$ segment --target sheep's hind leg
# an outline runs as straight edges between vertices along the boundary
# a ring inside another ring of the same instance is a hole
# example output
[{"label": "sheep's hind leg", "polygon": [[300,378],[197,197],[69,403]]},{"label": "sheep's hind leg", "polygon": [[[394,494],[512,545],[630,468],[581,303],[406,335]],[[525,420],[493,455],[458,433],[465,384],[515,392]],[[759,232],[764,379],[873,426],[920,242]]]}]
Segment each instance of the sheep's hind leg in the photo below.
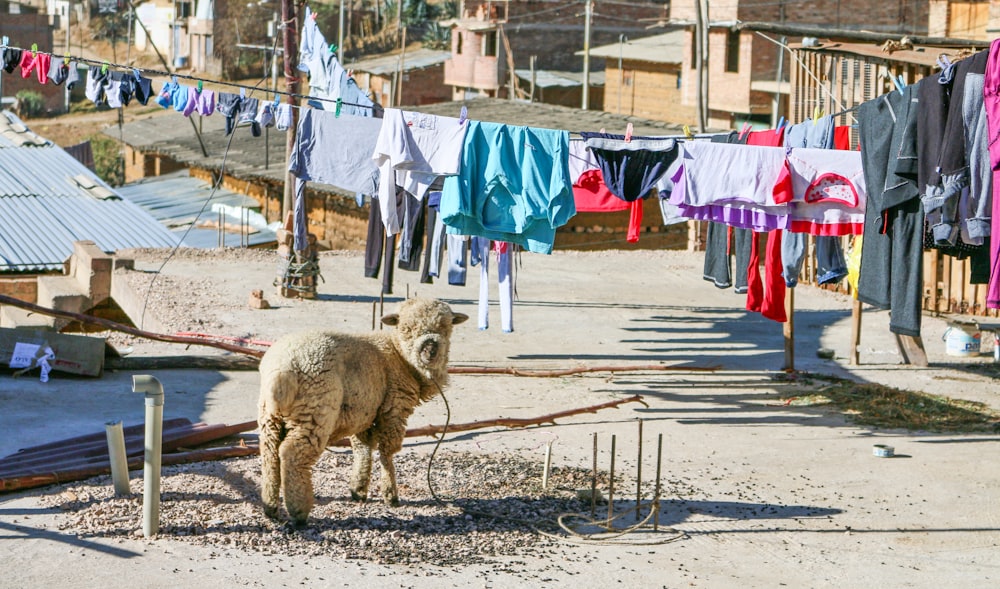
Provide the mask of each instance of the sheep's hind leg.
[{"label": "sheep's hind leg", "polygon": [[350,437],[353,459],[352,474],[350,482],[350,490],[352,499],[356,501],[367,501],[372,465],[372,448],[367,438],[360,435]]},{"label": "sheep's hind leg", "polygon": [[279,449],[281,471],[284,490],[286,508],[295,525],[302,525],[306,523],[309,514],[314,504],[314,495],[312,481],[312,469],[324,450],[324,445],[329,436],[329,431],[325,436],[313,429],[298,425],[290,429]]},{"label": "sheep's hind leg", "polygon": [[260,436],[260,447],[262,475],[261,480],[261,495],[264,511],[267,516],[273,518],[277,517],[281,482],[281,478],[279,454],[279,449],[284,433],[284,426],[278,419],[271,417],[266,417],[259,422]]}]

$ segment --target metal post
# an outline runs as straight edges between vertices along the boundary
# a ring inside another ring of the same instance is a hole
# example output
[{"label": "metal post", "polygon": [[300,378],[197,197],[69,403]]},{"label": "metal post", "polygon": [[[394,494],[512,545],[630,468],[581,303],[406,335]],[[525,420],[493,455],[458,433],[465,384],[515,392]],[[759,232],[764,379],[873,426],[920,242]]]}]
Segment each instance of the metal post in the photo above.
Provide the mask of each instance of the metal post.
[{"label": "metal post", "polygon": [[582,98],[582,110],[588,110],[589,106],[590,65],[589,59],[591,28],[592,8],[592,0],[587,0],[586,4],[584,42]]},{"label": "metal post", "polygon": [[641,512],[641,494],[642,472],[642,449],[643,423],[642,419],[639,419],[638,424],[638,438],[637,461],[636,504],[635,519],[637,522],[640,518]]},{"label": "metal post", "polygon": [[615,448],[616,444],[616,436],[613,433],[611,443],[611,455],[609,479],[609,490],[608,507],[607,526],[610,530],[612,526],[613,508],[614,486],[615,460],[615,456],[616,452]]},{"label": "metal post", "polygon": [[654,532],[658,529],[660,506],[661,482],[661,470],[662,448],[662,434],[658,434],[657,464],[656,477],[656,482],[653,505],[654,515]]},{"label": "metal post", "polygon": [[596,431],[593,435],[593,460],[592,475],[591,498],[591,517],[594,518],[596,514],[596,500],[597,468],[597,458],[598,454],[597,439],[597,435]]}]

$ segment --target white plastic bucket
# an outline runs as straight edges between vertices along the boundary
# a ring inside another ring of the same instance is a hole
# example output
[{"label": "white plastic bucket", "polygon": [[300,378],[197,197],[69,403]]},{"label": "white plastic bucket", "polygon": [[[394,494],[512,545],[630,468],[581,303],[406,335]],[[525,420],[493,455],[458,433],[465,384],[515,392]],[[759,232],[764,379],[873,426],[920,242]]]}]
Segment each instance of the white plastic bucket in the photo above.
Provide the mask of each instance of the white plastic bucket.
[{"label": "white plastic bucket", "polygon": [[967,327],[951,326],[944,333],[943,339],[946,343],[946,353],[951,356],[968,357],[980,355],[981,333],[971,326]]}]

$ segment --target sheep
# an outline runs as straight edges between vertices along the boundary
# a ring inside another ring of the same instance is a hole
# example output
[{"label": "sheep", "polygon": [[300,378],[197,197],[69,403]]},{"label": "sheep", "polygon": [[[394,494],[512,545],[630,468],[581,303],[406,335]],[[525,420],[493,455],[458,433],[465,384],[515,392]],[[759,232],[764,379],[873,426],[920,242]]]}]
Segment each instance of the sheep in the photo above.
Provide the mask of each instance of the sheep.
[{"label": "sheep", "polygon": [[304,525],[313,506],[312,469],[325,447],[349,436],[354,460],[349,488],[353,500],[367,500],[373,450],[377,448],[382,468],[381,494],[386,504],[399,505],[393,457],[401,449],[408,419],[418,405],[436,396],[448,382],[447,367],[452,327],[469,319],[467,315],[453,312],[446,303],[433,299],[413,298],[402,303],[397,314],[384,315],[382,322],[397,329],[387,332],[356,335],[325,331],[310,331],[288,335],[277,340],[262,357],[258,370],[261,376],[258,419],[262,470],[262,500],[266,516],[277,518],[280,493],[283,489],[287,513],[296,525]]}]

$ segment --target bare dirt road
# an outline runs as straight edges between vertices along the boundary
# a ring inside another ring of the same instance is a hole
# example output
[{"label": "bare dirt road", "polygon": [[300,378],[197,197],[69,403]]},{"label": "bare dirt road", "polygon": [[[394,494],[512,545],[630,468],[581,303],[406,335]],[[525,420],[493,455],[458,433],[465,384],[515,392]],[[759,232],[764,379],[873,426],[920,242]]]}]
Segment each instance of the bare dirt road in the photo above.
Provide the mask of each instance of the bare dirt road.
[{"label": "bare dirt road", "polygon": [[[678,369],[536,378],[496,375],[454,375],[446,397],[420,407],[410,426],[506,417],[530,417],[640,394],[646,403],[561,419],[554,425],[521,429],[494,428],[447,435],[436,452],[433,438],[409,438],[400,456],[403,506],[398,510],[348,501],[344,449],[331,449],[316,473],[318,509],[309,527],[298,531],[265,519],[258,506],[256,457],[172,467],[165,472],[161,535],[141,538],[141,498],[112,499],[108,477],[0,496],[0,587],[190,587],[195,586],[304,587],[942,587],[991,586],[1000,573],[995,435],[886,430],[858,425],[826,406],[787,403],[788,396],[821,391],[826,374],[981,401],[998,409],[996,376],[974,369],[990,358],[955,359],[944,354],[945,321],[926,317],[923,336],[933,366],[923,369],[900,365],[884,312],[865,309],[860,366],[848,367],[850,300],[802,285],[795,291],[796,376],[790,380],[781,369],[784,358],[781,326],[744,310],[742,297],[701,280],[701,257],[679,251],[526,254],[518,265],[513,334],[499,331],[495,275],[490,276],[490,329],[476,330],[479,268],[471,269],[466,287],[418,283],[415,275],[400,271],[386,311],[407,294],[440,297],[475,319],[455,330],[452,365],[556,369],[576,366],[657,364]],[[149,292],[147,312],[163,329],[273,339],[289,331],[312,327],[370,331],[381,283],[363,277],[360,253],[323,253],[317,300],[280,299],[274,293],[275,259],[265,252],[180,252],[167,263]],[[109,371],[100,379],[0,377],[0,456],[34,444],[102,430],[106,420],[142,423],[143,400],[131,390],[132,371]],[[234,424],[256,418],[257,377],[255,372],[176,369],[148,371],[165,385],[165,416]],[[570,534],[557,528],[559,514],[581,510],[575,491],[588,487],[596,433],[602,494],[610,494],[611,438],[615,436],[616,513],[653,497],[657,440],[662,436],[660,527],[607,538]],[[136,357],[222,353],[112,336],[114,345]],[[142,298],[166,252],[140,252],[128,280]],[[541,489],[543,456],[551,446],[554,486]],[[247,308],[249,292],[263,288],[272,310]],[[893,445],[895,458],[874,457],[874,444]],[[141,471],[132,472],[132,490],[142,489]],[[834,359],[818,358],[819,347],[835,350]]]}]

